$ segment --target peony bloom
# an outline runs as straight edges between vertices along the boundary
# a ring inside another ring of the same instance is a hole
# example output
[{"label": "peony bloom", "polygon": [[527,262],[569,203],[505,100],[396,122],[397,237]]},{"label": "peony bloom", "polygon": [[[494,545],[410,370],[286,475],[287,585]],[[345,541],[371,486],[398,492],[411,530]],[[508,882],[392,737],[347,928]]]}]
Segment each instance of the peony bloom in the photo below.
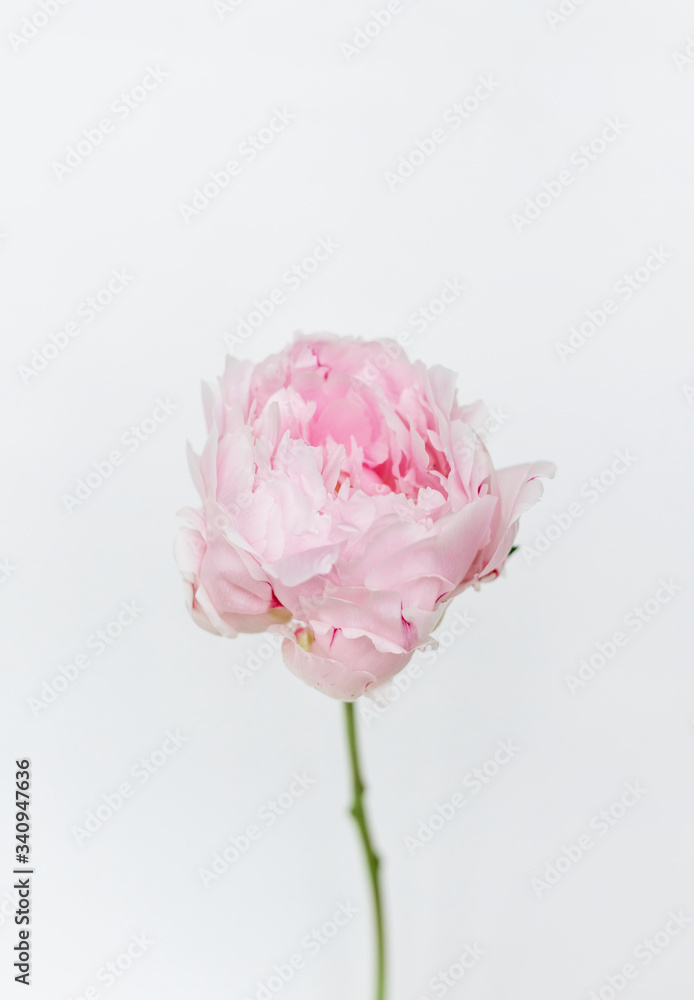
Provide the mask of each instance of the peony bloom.
[{"label": "peony bloom", "polygon": [[176,543],[176,559],[187,586],[189,607],[197,624],[225,636],[271,629],[283,635],[282,652],[287,666],[304,681],[334,698],[352,700],[392,677],[406,665],[416,650],[434,642],[432,633],[452,599],[463,590],[498,576],[513,545],[519,518],[543,493],[538,477],[553,475],[552,465],[538,462],[496,471],[486,448],[475,430],[484,416],[482,405],[462,406],[456,401],[455,375],[442,367],[409,361],[397,343],[315,335],[297,338],[288,348],[256,365],[229,358],[217,390],[204,393],[208,438],[200,459],[191,454],[191,469],[203,506],[185,511],[191,526],[181,530]]}]

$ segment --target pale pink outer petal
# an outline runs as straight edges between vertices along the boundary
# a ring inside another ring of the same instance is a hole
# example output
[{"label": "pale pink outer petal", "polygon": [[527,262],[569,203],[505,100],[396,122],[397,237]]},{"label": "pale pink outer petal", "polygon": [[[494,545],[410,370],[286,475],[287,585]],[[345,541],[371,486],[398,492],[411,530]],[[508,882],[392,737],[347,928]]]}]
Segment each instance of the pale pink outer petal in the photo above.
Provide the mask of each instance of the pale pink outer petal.
[{"label": "pale pink outer petal", "polygon": [[250,555],[236,550],[228,541],[216,534],[208,541],[195,529],[182,528],[177,537],[175,545],[175,557],[180,571],[187,585],[187,604],[196,622],[208,630],[233,638],[240,632],[262,632],[269,626],[288,619],[292,616],[283,607],[277,607],[269,581],[257,578],[263,576],[260,567],[249,566]]},{"label": "pale pink outer petal", "polygon": [[186,602],[188,609],[196,624],[208,631],[219,634],[207,615],[196,601],[196,593],[199,575],[199,570],[205,550],[206,544],[200,532],[188,527],[181,527],[174,540],[174,557],[184,582]]},{"label": "pale pink outer petal", "polygon": [[404,608],[416,608],[426,610],[432,610],[440,600],[455,589],[455,583],[442,576],[435,576],[422,576],[416,579],[403,582],[399,588],[399,592]]},{"label": "pale pink outer petal", "polygon": [[494,487],[500,498],[500,515],[498,527],[490,544],[480,555],[480,567],[477,572],[480,577],[498,573],[503,566],[517,534],[519,517],[537,503],[543,494],[543,486],[539,477],[552,478],[556,470],[552,463],[539,462],[502,469],[496,472]]},{"label": "pale pink outer petal", "polygon": [[339,545],[334,544],[325,546],[320,546],[290,555],[273,564],[266,564],[266,569],[269,575],[278,580],[278,594],[286,589],[290,591],[316,576],[328,575],[336,560],[339,552]]},{"label": "pale pink outer petal", "polygon": [[304,650],[294,638],[285,638],[282,647],[283,659],[289,670],[306,683],[322,693],[339,700],[352,701],[363,695],[367,688],[376,682],[376,678],[369,672],[351,668],[336,660]]},{"label": "pale pink outer petal", "polygon": [[416,643],[410,643],[409,628],[401,617],[401,600],[397,592],[375,591],[362,588],[331,588],[320,601],[313,599],[305,604],[306,618],[317,633],[323,633],[330,628],[338,628],[348,638],[368,637],[379,651],[398,654],[409,650]]},{"label": "pale pink outer petal", "polygon": [[209,421],[208,430],[211,429],[212,423],[216,423],[221,433],[240,425],[248,419],[253,397],[250,390],[254,369],[252,362],[227,355],[224,374],[219,380],[219,389],[213,392],[213,405],[206,401],[206,412]]},{"label": "pale pink outer petal", "polygon": [[425,576],[438,575],[457,584],[462,580],[475,559],[479,550],[489,543],[492,519],[498,500],[490,495],[476,499],[460,511],[447,514],[436,523],[429,536],[383,558],[370,572],[363,582],[367,588],[396,589],[402,581]]}]

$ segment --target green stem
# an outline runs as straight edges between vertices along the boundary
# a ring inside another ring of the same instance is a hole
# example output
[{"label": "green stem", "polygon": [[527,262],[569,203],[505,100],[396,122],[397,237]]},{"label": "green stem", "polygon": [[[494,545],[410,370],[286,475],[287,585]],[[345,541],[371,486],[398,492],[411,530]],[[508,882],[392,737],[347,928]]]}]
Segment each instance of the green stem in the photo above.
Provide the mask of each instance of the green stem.
[{"label": "green stem", "polygon": [[385,938],[382,901],[379,877],[380,860],[373,847],[364,805],[364,796],[365,788],[362,778],[358,750],[354,706],[353,702],[345,702],[346,719],[350,761],[353,786],[353,800],[351,811],[360,833],[368,868],[372,895],[376,940],[377,965],[376,972],[376,987],[375,1000],[385,1000]]}]

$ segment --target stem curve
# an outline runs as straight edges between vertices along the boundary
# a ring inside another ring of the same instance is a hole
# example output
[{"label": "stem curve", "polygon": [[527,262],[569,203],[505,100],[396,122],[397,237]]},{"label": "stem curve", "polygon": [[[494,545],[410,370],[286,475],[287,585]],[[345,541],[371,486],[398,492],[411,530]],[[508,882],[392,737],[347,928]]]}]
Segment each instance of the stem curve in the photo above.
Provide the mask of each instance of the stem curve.
[{"label": "stem curve", "polygon": [[374,850],[364,803],[364,794],[366,790],[362,777],[357,739],[356,723],[353,702],[345,702],[347,732],[353,791],[353,801],[350,811],[357,825],[360,834],[368,869],[372,898],[376,943],[376,985],[375,1000],[385,1000],[385,937],[383,907],[380,884],[380,859]]}]

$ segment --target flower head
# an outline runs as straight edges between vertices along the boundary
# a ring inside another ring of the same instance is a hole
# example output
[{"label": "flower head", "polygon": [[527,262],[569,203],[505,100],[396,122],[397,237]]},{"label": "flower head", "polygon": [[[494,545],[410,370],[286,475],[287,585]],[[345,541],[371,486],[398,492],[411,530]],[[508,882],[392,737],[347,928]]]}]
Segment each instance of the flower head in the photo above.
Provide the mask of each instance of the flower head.
[{"label": "flower head", "polygon": [[257,365],[229,358],[218,388],[204,392],[208,438],[200,458],[191,454],[192,473],[202,501],[202,509],[186,511],[191,526],[181,530],[176,545],[177,562],[187,585],[189,606],[197,623],[227,637],[270,628],[283,634],[282,652],[287,666],[310,685],[337,699],[352,700],[401,671],[416,650],[433,641],[431,634],[451,600],[465,588],[498,575],[514,542],[520,515],[541,497],[540,477],[554,474],[550,463],[534,463],[496,471],[476,428],[484,416],[482,405],[462,406],[457,402],[454,373],[408,360],[397,342],[317,335],[302,338]]}]

